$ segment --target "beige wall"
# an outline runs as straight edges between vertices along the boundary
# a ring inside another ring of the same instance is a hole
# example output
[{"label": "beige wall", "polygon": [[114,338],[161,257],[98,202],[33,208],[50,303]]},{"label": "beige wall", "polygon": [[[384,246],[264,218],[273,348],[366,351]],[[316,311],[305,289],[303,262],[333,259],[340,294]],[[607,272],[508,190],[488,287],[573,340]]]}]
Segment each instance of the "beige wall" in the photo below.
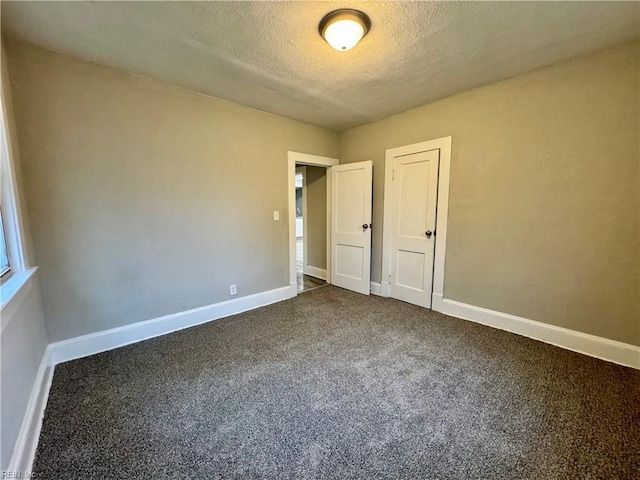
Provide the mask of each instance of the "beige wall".
[{"label": "beige wall", "polygon": [[[236,283],[239,297],[288,285],[287,150],[336,157],[337,138],[334,132],[269,114],[21,44],[9,44],[8,54],[27,200],[40,274],[47,328],[52,342],[218,302],[229,298],[229,284]],[[281,221],[273,221],[273,210],[281,211]]]},{"label": "beige wall", "polygon": [[307,203],[307,237],[305,240],[307,243],[307,265],[321,269],[326,269],[326,204],[327,200],[326,195],[326,167],[307,166],[306,171]]},{"label": "beige wall", "polygon": [[[453,135],[449,236],[444,297],[633,344],[640,344],[639,143],[638,42],[611,49],[468,92],[342,133],[337,144],[336,133],[16,43],[8,49],[27,200],[40,272],[48,329],[52,342],[228,299],[228,284],[237,283],[239,296],[288,285],[286,150],[341,157],[342,162],[374,160],[374,224],[381,225],[385,149],[444,136]],[[380,281],[382,228],[374,229],[372,280]],[[281,222],[272,221],[272,210],[281,210]]]},{"label": "beige wall", "polygon": [[[385,149],[453,135],[450,193],[449,225],[445,277],[445,298],[455,300],[636,345],[640,344],[639,167],[640,160],[639,89],[639,45],[636,41],[458,95],[370,124],[340,133],[340,162],[374,160],[374,225],[382,225],[384,164]],[[380,282],[382,228],[374,228],[372,279]]]},{"label": "beige wall", "polygon": [[3,406],[0,410],[0,470],[6,470],[13,454],[30,398],[37,379],[37,373],[49,342],[46,334],[44,316],[37,274],[32,276],[21,292],[16,295],[2,312],[4,327],[0,336],[0,402]]}]

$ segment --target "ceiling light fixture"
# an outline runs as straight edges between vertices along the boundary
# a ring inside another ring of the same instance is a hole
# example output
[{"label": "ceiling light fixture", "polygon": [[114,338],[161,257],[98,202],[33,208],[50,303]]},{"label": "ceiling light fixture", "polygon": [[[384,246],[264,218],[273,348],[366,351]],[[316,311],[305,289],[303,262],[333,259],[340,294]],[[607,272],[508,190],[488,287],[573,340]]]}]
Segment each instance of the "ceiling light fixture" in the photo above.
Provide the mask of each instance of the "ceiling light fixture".
[{"label": "ceiling light fixture", "polygon": [[358,10],[350,9],[339,9],[329,13],[322,18],[319,25],[319,30],[320,34],[333,49],[340,51],[347,51],[351,49],[367,34],[371,27],[371,22],[369,18],[365,13]]}]

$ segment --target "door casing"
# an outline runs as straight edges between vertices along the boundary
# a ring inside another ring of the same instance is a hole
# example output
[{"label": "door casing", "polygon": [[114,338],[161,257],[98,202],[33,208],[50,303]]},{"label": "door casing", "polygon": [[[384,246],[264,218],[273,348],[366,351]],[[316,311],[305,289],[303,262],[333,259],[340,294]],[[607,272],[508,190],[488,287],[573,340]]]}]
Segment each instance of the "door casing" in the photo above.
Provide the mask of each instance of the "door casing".
[{"label": "door casing", "polygon": [[439,166],[436,217],[435,254],[434,260],[433,281],[431,304],[433,310],[441,311],[444,292],[444,283],[446,248],[450,169],[452,136],[441,138],[386,150],[385,159],[385,186],[384,191],[382,265],[381,296],[390,296],[391,261],[392,231],[391,227],[395,214],[392,204],[393,172],[394,158],[407,155],[434,150],[439,150],[440,161]]},{"label": "door casing", "polygon": [[288,151],[288,192],[289,254],[290,296],[297,296],[296,268],[296,239],[295,230],[296,216],[295,185],[296,165],[305,166],[317,166],[327,168],[327,232],[326,247],[327,283],[331,283],[330,271],[331,259],[331,240],[330,223],[331,201],[331,167],[339,164],[339,159],[314,155],[291,151]]}]

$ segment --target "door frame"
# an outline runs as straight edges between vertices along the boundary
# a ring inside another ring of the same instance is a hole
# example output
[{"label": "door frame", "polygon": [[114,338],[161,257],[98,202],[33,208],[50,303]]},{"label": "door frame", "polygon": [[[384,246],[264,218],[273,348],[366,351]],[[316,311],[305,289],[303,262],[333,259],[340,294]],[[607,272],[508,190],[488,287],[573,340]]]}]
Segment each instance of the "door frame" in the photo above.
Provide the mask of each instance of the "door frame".
[{"label": "door frame", "polygon": [[296,218],[295,211],[296,207],[295,202],[295,183],[296,165],[305,166],[317,166],[327,168],[327,173],[326,181],[327,187],[327,210],[326,219],[327,223],[326,232],[326,259],[327,283],[331,283],[330,269],[331,261],[331,233],[330,229],[331,221],[331,167],[339,164],[339,159],[291,151],[288,151],[287,155],[288,167],[288,203],[289,239],[289,271],[291,296],[297,296],[296,265],[296,243],[295,228]]},{"label": "door frame", "polygon": [[382,262],[381,296],[390,297],[390,292],[392,231],[391,226],[394,220],[395,213],[392,204],[392,187],[394,158],[434,150],[439,150],[438,190],[436,208],[436,229],[434,263],[432,290],[431,298],[432,310],[442,311],[444,282],[449,193],[450,168],[452,136],[432,140],[385,150],[385,177],[384,190]]}]

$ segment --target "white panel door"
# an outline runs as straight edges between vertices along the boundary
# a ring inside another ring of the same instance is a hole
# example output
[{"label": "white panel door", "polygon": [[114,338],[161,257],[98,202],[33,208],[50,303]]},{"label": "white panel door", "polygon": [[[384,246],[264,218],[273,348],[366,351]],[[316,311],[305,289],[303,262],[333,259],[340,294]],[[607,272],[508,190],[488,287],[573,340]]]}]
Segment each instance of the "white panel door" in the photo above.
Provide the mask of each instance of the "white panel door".
[{"label": "white panel door", "polygon": [[332,187],[332,196],[331,235],[332,240],[331,271],[331,284],[368,295],[370,291],[371,232],[372,184],[372,161],[366,161],[331,167]]},{"label": "white panel door", "polygon": [[431,309],[436,218],[436,208],[438,181],[439,149],[393,158],[392,205],[393,210],[391,271],[390,276],[390,293],[391,297]]}]

